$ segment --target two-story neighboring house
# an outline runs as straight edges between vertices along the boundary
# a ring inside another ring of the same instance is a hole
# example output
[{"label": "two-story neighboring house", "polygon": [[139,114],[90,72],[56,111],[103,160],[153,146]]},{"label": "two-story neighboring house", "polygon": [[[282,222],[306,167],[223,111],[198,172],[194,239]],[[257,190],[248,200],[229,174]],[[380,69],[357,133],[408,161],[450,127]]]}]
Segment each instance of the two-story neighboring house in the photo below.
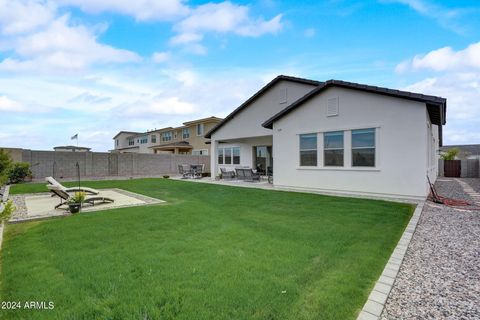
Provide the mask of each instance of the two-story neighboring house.
[{"label": "two-story neighboring house", "polygon": [[205,133],[211,129],[223,119],[211,116],[207,118],[199,119],[183,123],[183,126],[177,127],[168,127],[151,131],[143,132],[134,132],[120,131],[114,138],[114,148],[111,152],[130,153],[167,153],[182,154],[209,155],[210,145],[205,143],[210,140],[204,137]]}]

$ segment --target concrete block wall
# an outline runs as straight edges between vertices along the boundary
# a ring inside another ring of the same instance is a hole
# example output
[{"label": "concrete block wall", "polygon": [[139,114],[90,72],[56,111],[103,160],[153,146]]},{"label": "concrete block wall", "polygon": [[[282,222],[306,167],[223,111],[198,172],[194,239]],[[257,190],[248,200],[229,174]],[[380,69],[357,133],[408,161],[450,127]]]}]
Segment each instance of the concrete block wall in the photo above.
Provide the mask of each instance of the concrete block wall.
[{"label": "concrete block wall", "polygon": [[205,172],[210,172],[210,156],[162,154],[142,154],[87,152],[71,152],[49,151],[42,151],[23,149],[15,160],[27,162],[31,164],[31,168],[34,179],[42,179],[48,176],[54,176],[57,178],[73,178],[77,177],[76,162],[80,167],[80,177],[134,176],[138,175],[142,176],[172,174],[178,173],[178,164],[205,164]]}]

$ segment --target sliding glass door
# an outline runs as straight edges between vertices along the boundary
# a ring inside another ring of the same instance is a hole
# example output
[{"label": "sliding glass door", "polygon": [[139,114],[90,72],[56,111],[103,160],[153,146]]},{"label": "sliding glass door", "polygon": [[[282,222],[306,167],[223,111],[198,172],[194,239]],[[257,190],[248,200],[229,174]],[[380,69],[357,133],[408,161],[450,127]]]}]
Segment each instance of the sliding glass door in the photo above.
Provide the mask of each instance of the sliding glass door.
[{"label": "sliding glass door", "polygon": [[272,147],[273,146],[255,146],[253,151],[254,159],[254,167],[257,171],[259,173],[263,175],[265,175],[270,172],[271,173],[273,168]]}]

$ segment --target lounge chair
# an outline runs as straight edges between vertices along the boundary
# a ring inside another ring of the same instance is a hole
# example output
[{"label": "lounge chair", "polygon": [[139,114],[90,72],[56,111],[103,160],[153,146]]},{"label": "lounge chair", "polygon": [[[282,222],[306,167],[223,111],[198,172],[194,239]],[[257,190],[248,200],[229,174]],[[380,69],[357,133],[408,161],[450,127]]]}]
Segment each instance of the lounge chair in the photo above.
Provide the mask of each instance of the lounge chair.
[{"label": "lounge chair", "polygon": [[190,166],[191,165],[185,164],[182,164],[178,165],[179,172],[182,176],[183,179],[192,178],[194,177],[194,175],[193,171]]},{"label": "lounge chair", "polygon": [[72,187],[68,188],[64,186],[55,179],[52,177],[47,177],[45,180],[51,185],[56,186],[66,192],[83,192],[94,195],[98,195],[99,191],[95,189],[87,187],[81,187],[83,186],[77,187]]},{"label": "lounge chair", "polygon": [[228,171],[224,168],[220,168],[222,179],[229,178],[229,179],[233,179],[235,176],[235,171]]},{"label": "lounge chair", "polygon": [[[60,199],[60,204],[56,205],[55,208],[56,209],[63,205],[67,205],[69,200],[72,196],[67,192],[57,186],[51,185],[47,185],[47,187],[52,193],[54,195],[58,196]],[[114,202],[114,200],[110,198],[106,197],[97,196],[93,197],[86,197],[83,203],[87,203],[92,205],[93,206],[95,205],[97,201],[101,202],[102,203],[110,203]]]},{"label": "lounge chair", "polygon": [[203,174],[204,168],[204,164],[201,164],[197,165],[192,165],[190,166],[193,176],[193,178],[197,179],[201,179]]},{"label": "lounge chair", "polygon": [[253,170],[251,169],[242,169],[244,173],[245,177],[245,181],[253,182],[256,181],[260,181],[260,174],[258,173],[253,172]]},{"label": "lounge chair", "polygon": [[235,168],[237,178],[240,180],[244,180],[245,179],[245,175],[244,170],[243,168]]}]

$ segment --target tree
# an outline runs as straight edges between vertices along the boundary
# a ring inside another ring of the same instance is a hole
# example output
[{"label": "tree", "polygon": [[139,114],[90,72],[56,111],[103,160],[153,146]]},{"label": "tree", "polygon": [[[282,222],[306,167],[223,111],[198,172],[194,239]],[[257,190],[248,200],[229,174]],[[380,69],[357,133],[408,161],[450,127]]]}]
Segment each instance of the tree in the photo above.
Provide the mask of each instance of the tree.
[{"label": "tree", "polygon": [[9,154],[6,150],[2,149],[0,149],[0,185],[2,185],[6,183],[8,179],[8,173],[11,167],[13,162]]},{"label": "tree", "polygon": [[451,148],[441,155],[442,159],[445,160],[454,160],[459,153],[461,151],[457,148]]}]

